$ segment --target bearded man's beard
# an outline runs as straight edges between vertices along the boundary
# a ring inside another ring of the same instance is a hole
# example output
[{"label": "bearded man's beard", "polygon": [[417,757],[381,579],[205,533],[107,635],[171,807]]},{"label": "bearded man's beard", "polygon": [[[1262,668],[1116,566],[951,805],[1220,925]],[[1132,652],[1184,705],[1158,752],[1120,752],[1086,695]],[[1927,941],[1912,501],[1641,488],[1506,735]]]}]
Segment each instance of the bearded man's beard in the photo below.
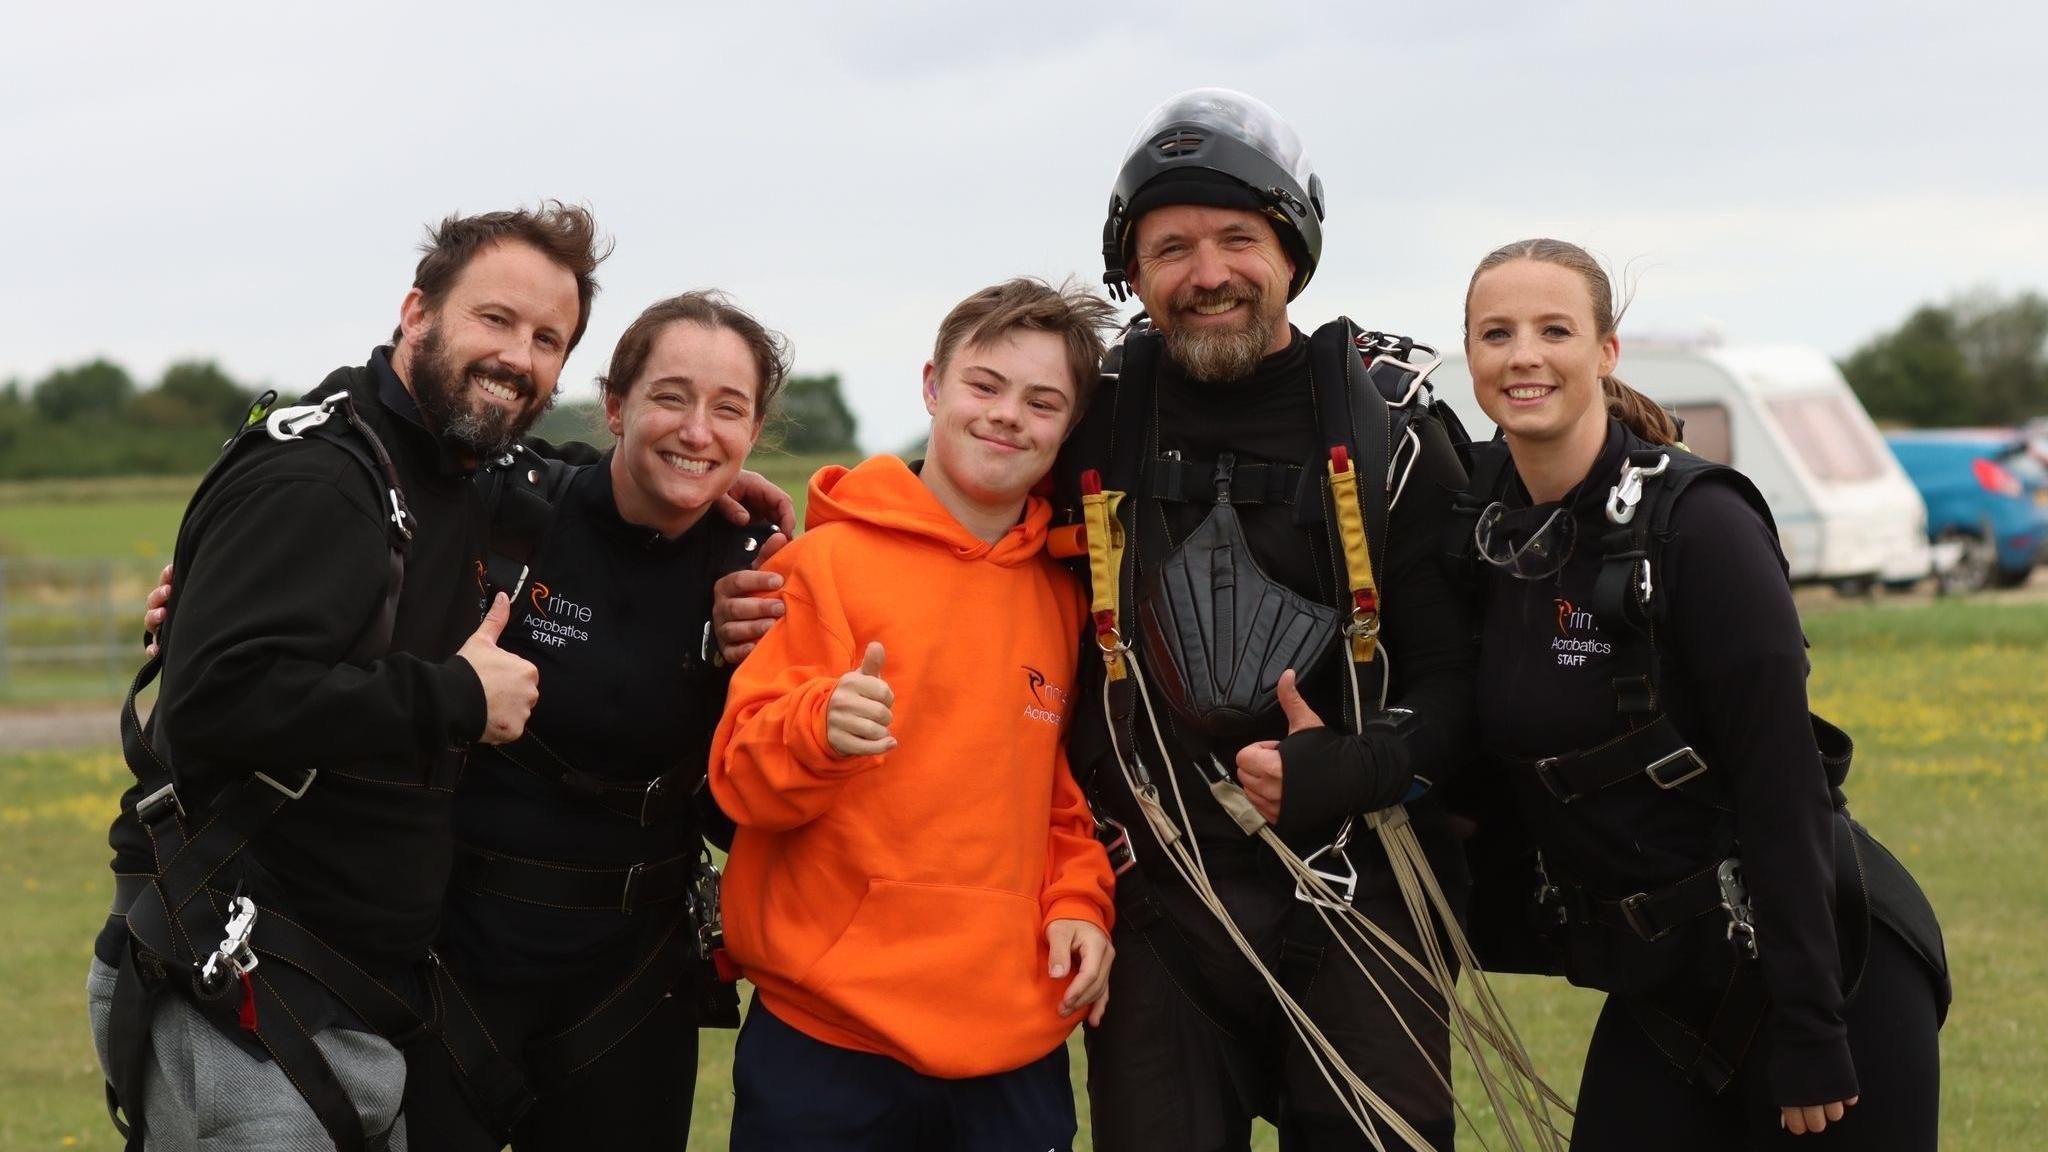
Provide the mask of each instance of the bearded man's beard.
[{"label": "bearded man's beard", "polygon": [[[1173,322],[1164,334],[1167,351],[1190,379],[1206,383],[1222,383],[1250,376],[1274,339],[1280,321],[1261,290],[1252,284],[1235,283],[1211,290],[1189,290],[1176,299],[1171,306]],[[1198,307],[1244,303],[1246,315],[1243,324],[1233,329],[1190,326],[1187,320]]]},{"label": "bearded man's beard", "polygon": [[[482,460],[502,455],[528,431],[547,406],[531,403],[537,391],[531,377],[497,364],[475,361],[457,371],[447,360],[438,323],[428,328],[413,348],[407,367],[424,424],[451,448]],[[474,377],[493,381],[515,390],[523,405],[518,411],[508,411],[473,391],[469,380]]]}]

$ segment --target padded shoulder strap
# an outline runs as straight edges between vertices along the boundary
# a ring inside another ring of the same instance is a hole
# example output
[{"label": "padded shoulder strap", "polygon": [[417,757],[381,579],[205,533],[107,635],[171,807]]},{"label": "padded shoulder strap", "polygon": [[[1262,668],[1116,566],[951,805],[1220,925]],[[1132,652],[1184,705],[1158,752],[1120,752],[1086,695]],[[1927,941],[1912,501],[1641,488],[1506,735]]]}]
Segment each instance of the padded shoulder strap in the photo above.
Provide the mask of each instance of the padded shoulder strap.
[{"label": "padded shoulder strap", "polygon": [[1325,460],[1330,448],[1345,447],[1360,479],[1358,488],[1369,550],[1376,559],[1385,555],[1389,507],[1386,479],[1398,429],[1394,425],[1386,392],[1398,389],[1404,394],[1415,374],[1393,360],[1380,360],[1370,372],[1359,350],[1359,329],[1349,318],[1340,317],[1319,327],[1309,338],[1310,367],[1315,402]]},{"label": "padded shoulder strap", "polygon": [[526,445],[518,445],[487,467],[478,479],[489,527],[484,592],[487,597],[500,591],[516,600],[551,523],[556,507],[584,466],[530,450]]}]

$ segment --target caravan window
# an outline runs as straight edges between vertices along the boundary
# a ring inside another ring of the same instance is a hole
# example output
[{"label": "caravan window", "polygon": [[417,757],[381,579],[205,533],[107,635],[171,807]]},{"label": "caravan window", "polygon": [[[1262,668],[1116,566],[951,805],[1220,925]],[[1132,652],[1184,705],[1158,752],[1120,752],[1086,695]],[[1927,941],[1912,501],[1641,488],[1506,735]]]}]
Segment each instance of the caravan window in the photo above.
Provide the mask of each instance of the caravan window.
[{"label": "caravan window", "polygon": [[1846,394],[1824,393],[1770,398],[1764,403],[1809,471],[1822,483],[1849,483],[1875,480],[1885,475],[1879,446],[1863,427]]},{"label": "caravan window", "polygon": [[1725,464],[1733,464],[1728,410],[1723,404],[1678,404],[1671,409],[1683,423],[1682,438],[1687,448],[1696,455],[1708,460]]}]

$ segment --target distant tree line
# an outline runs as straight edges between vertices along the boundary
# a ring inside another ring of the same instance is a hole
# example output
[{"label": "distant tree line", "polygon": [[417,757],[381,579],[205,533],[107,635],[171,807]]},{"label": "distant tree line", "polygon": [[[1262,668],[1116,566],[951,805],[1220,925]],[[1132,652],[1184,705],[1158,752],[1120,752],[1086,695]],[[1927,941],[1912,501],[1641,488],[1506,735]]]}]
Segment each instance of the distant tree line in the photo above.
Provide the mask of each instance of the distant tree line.
[{"label": "distant tree line", "polygon": [[2011,425],[2048,414],[2048,299],[2029,291],[2007,298],[1989,291],[1975,291],[1941,304],[1923,304],[1895,329],[1876,335],[1840,363],[1843,374],[1875,420],[1923,427]]},{"label": "distant tree line", "polygon": [[57,370],[29,386],[14,380],[0,387],[0,479],[93,476],[115,474],[181,474],[203,472],[247,410],[256,392],[234,381],[212,361],[194,360],[171,365],[151,389],[141,390],[124,368],[103,358]]},{"label": "distant tree line", "polygon": [[[849,456],[858,453],[857,419],[845,403],[838,375],[791,376],[755,449],[798,455]],[[536,423],[532,433],[551,442],[578,441],[602,444],[610,441],[602,410],[597,400],[558,403]]]},{"label": "distant tree line", "polygon": [[[172,364],[152,387],[142,389],[123,367],[104,358],[57,370],[28,385],[16,379],[0,386],[0,480],[135,474],[196,474],[205,470],[243,418],[259,390],[234,381],[214,361],[196,360]],[[851,455],[857,451],[857,423],[842,394],[838,375],[792,377],[786,385],[779,411],[762,438],[761,447],[799,454]],[[559,405],[536,430],[551,439],[605,440],[604,421],[594,402]]]}]

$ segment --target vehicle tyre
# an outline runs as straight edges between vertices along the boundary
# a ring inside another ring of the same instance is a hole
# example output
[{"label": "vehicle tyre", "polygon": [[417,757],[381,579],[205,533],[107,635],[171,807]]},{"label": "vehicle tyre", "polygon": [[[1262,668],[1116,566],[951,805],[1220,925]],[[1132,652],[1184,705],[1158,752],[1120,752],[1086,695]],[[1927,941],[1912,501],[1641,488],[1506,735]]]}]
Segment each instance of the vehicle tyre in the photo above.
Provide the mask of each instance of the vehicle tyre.
[{"label": "vehicle tyre", "polygon": [[2033,572],[2032,567],[2008,568],[2000,566],[1995,569],[1990,580],[1995,587],[2002,589],[2016,588],[2027,583]]},{"label": "vehicle tyre", "polygon": [[1950,528],[1941,534],[1940,541],[1961,543],[1963,547],[1962,555],[1950,569],[1937,575],[1937,592],[1945,596],[1974,594],[1988,586],[1997,567],[1995,543],[1987,533]]}]

